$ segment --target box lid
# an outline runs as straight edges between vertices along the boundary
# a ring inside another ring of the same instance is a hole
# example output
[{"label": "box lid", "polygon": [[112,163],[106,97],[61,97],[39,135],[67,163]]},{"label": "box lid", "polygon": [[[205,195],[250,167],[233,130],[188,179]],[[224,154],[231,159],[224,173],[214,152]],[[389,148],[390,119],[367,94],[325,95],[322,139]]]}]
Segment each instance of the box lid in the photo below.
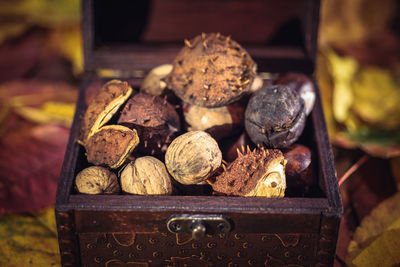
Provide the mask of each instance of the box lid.
[{"label": "box lid", "polygon": [[127,0],[116,0],[111,2],[106,0],[82,0],[82,29],[84,48],[85,70],[92,71],[97,69],[134,70],[148,70],[160,64],[171,63],[178,52],[183,46],[183,39],[190,39],[203,32],[219,32],[224,35],[229,35],[246,49],[257,63],[259,72],[300,71],[306,73],[313,73],[317,47],[317,38],[320,0],[168,0],[131,1]]}]

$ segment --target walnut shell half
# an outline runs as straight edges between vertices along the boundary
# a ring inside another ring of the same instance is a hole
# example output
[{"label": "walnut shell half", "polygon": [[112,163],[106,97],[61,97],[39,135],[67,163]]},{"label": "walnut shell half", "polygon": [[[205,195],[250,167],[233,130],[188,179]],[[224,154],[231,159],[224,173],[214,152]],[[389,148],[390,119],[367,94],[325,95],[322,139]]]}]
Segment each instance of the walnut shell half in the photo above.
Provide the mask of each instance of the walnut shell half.
[{"label": "walnut shell half", "polygon": [[183,184],[196,184],[205,180],[216,171],[221,164],[222,158],[222,154],[217,143],[208,133],[201,131],[195,131],[191,132],[188,132],[174,139],[168,148],[165,157],[165,163],[169,172],[174,179]]},{"label": "walnut shell half", "polygon": [[153,157],[149,156],[138,158],[134,161],[130,162],[124,169],[121,174],[120,181],[121,179],[121,186],[123,191],[131,194],[148,195],[168,195],[172,194],[172,187],[171,178],[169,174],[166,169],[165,165],[159,160]]},{"label": "walnut shell half", "polygon": [[85,146],[87,153],[87,160],[94,165],[104,165],[113,168],[119,168],[125,160],[137,145],[139,142],[139,138],[136,131],[120,125],[107,125],[109,126],[104,126],[88,139]]}]

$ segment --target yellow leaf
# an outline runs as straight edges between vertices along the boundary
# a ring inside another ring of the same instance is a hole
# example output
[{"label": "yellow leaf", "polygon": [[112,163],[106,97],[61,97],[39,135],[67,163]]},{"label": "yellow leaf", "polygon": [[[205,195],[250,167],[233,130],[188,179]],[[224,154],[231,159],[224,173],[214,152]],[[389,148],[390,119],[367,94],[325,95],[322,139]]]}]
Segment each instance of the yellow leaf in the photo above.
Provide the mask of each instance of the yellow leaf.
[{"label": "yellow leaf", "polygon": [[54,208],[48,208],[39,212],[28,215],[24,214],[6,215],[0,216],[0,266],[60,266],[60,258],[55,225]]},{"label": "yellow leaf", "polygon": [[16,107],[14,110],[15,113],[26,119],[36,123],[48,124],[54,124],[61,125],[66,127],[70,127],[72,123],[75,105],[72,103],[50,102],[52,101],[44,103],[40,108],[36,108],[25,106]]},{"label": "yellow leaf", "polygon": [[400,263],[400,193],[399,193],[384,201],[373,210],[370,215],[364,218],[355,233],[353,239],[350,243],[348,249],[348,254],[346,258],[346,263],[350,266],[393,266]]},{"label": "yellow leaf", "polygon": [[332,52],[328,54],[328,56],[330,63],[330,68],[332,77],[334,82],[333,97],[333,112],[334,116],[337,121],[342,123],[348,118],[350,110],[353,104],[354,100],[353,94],[351,86],[351,82],[355,74],[358,69],[358,63],[354,59],[346,57],[341,57]]},{"label": "yellow leaf", "polygon": [[387,70],[382,68],[369,66],[362,68],[360,72],[355,76],[351,86],[352,88],[355,100],[353,107],[354,112],[370,125],[373,126],[389,130],[400,127],[400,76]]}]

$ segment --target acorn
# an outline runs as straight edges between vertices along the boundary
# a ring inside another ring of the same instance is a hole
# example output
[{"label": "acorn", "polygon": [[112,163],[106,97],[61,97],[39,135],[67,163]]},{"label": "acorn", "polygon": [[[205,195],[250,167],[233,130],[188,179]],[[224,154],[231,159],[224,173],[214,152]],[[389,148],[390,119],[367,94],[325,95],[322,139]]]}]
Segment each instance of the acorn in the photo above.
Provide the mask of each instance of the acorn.
[{"label": "acorn", "polygon": [[180,132],[180,119],[178,114],[172,105],[167,102],[167,100],[159,97],[143,93],[138,93],[130,98],[121,112],[121,114],[118,120],[118,124],[123,125],[131,129],[135,129],[136,130],[141,141],[138,147],[138,150],[144,153],[152,155],[164,153],[177,132]]},{"label": "acorn", "polygon": [[262,147],[259,147],[251,151],[248,145],[246,150],[243,146],[241,151],[237,150],[238,155],[237,159],[227,166],[223,165],[224,171],[221,175],[217,176],[214,181],[210,181],[211,186],[215,192],[228,195],[249,197],[253,196],[266,197],[270,198],[275,197],[277,198],[284,197],[286,187],[285,168],[286,162],[281,151],[276,149],[266,149]]},{"label": "acorn", "polygon": [[203,182],[210,176],[220,167],[222,159],[222,154],[216,141],[207,133],[203,131],[191,131],[179,136],[175,139],[172,142],[169,146],[165,155],[165,164],[168,171],[175,180],[182,184],[197,184]]},{"label": "acorn", "polygon": [[185,46],[178,54],[173,63],[173,68],[171,72],[165,79],[167,83],[167,87],[174,91],[176,95],[184,101],[193,105],[201,106],[211,108],[225,106],[239,99],[246,93],[251,91],[253,81],[256,75],[256,64],[247,52],[235,41],[228,36],[224,36],[218,33],[214,33],[206,34],[204,33],[190,40],[185,40]]},{"label": "acorn", "polygon": [[304,74],[300,73],[293,72],[289,72],[279,77],[273,84],[279,85],[283,85],[291,88],[295,90],[300,96],[303,100],[305,104],[305,111],[307,116],[310,114],[314,106],[315,101],[316,97],[315,87],[311,79]]},{"label": "acorn", "polygon": [[302,133],[305,126],[306,119],[305,106],[303,100],[293,88],[280,85],[275,85],[262,88],[253,94],[250,99],[245,112],[245,128],[251,140],[256,144],[264,145],[270,148],[283,148],[288,146],[297,141],[299,137]]}]

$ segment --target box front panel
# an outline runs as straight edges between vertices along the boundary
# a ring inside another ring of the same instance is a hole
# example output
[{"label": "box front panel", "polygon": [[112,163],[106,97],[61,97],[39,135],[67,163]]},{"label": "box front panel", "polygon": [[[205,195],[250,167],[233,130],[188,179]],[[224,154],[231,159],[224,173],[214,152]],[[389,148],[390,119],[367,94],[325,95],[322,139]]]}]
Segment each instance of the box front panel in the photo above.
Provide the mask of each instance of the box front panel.
[{"label": "box front panel", "polygon": [[318,237],[317,233],[275,234],[268,233],[244,234],[234,232],[216,235],[208,235],[200,240],[194,240],[190,234],[175,234],[167,232],[149,234],[123,233],[85,233],[79,234],[82,266],[309,266],[315,264],[315,259]]}]

